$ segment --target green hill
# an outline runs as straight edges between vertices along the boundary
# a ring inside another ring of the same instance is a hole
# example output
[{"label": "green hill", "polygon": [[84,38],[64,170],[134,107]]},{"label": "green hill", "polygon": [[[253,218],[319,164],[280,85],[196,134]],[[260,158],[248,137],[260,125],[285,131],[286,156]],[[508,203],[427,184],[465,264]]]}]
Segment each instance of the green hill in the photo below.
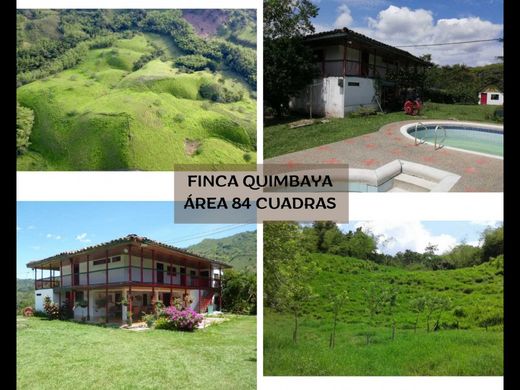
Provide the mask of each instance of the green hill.
[{"label": "green hill", "polygon": [[17,279],[17,310],[18,311],[28,306],[34,307],[34,279]]},{"label": "green hill", "polygon": [[256,231],[250,231],[236,234],[231,236],[220,239],[205,239],[199,243],[191,246],[185,249],[190,251],[209,258],[223,261],[233,266],[237,270],[247,270],[256,273]]},{"label": "green hill", "polygon": [[[152,11],[141,17],[141,25],[126,27],[120,19],[129,15],[109,10],[96,14],[64,10],[35,14],[19,13],[18,18],[18,102],[35,112],[28,151],[18,156],[17,170],[174,170],[174,164],[244,164],[256,162],[256,95],[252,81],[250,57],[255,50],[235,44],[200,38],[178,14]],[[92,31],[99,24],[98,17],[105,18],[105,28]],[[161,16],[168,19],[162,25],[158,20]],[[54,22],[54,27],[44,24],[49,19]],[[197,48],[208,45],[198,55]]]},{"label": "green hill", "polygon": [[[503,375],[503,256],[477,266],[452,270],[426,271],[415,271],[377,264],[373,262],[325,254],[308,254],[306,261],[314,266],[311,282],[313,297],[303,305],[303,313],[299,325],[299,341],[295,344],[292,340],[294,318],[289,313],[283,314],[266,308],[264,322],[264,375]],[[364,291],[397,291],[393,312],[383,307],[371,318],[368,310],[370,297]],[[449,304],[446,309],[433,311],[429,322],[430,332],[427,331],[427,310],[417,313],[413,311],[412,301],[422,298],[448,298]],[[332,298],[347,290],[348,296],[339,313],[335,349],[328,348],[333,322]],[[395,320],[395,339],[392,338],[392,326]],[[417,331],[413,329],[417,318]]]}]

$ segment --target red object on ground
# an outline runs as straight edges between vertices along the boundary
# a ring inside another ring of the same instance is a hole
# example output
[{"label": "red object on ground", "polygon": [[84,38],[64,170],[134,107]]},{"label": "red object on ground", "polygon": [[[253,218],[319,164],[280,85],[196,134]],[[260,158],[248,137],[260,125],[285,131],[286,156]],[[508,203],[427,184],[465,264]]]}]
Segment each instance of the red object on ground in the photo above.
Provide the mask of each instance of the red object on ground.
[{"label": "red object on ground", "polygon": [[481,105],[486,105],[487,103],[487,93],[483,92],[485,93],[481,93],[481,97],[480,102]]},{"label": "red object on ground", "polygon": [[406,100],[404,104],[404,110],[407,115],[411,115],[414,116],[419,114],[421,109],[422,109],[422,104],[420,100],[416,100],[414,101],[410,100]]}]

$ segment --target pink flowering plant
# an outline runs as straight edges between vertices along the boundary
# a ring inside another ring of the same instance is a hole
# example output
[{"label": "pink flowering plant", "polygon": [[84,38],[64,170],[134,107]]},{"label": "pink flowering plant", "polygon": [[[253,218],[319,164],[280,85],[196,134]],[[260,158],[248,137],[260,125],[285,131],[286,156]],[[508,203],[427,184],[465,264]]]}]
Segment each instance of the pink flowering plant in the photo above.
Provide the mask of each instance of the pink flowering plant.
[{"label": "pink flowering plant", "polygon": [[164,324],[164,328],[171,329],[175,329],[185,331],[192,331],[203,321],[203,316],[190,308],[183,309],[179,309],[174,306],[168,306],[164,311],[166,318],[167,323]]}]

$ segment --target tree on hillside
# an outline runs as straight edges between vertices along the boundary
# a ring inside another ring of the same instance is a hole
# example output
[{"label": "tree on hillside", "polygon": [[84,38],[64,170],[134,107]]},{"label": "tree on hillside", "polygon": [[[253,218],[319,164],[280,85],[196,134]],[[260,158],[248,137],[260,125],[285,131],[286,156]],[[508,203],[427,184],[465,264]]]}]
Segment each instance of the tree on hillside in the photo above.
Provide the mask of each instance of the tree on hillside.
[{"label": "tree on hillside", "polygon": [[264,297],[266,306],[291,314],[294,318],[293,335],[293,343],[298,341],[299,320],[308,302],[313,296],[310,281],[315,272],[313,264],[304,257],[301,251],[301,231],[298,225],[294,223],[278,222],[264,223]]},{"label": "tree on hillside", "polygon": [[28,150],[30,143],[29,141],[34,121],[34,112],[29,108],[21,106],[17,101],[16,135],[16,146],[17,154],[20,155],[24,153]]},{"label": "tree on hillside", "polygon": [[279,116],[287,109],[290,96],[295,95],[311,82],[316,73],[316,68],[313,62],[313,55],[312,50],[303,44],[303,37],[315,31],[310,19],[318,15],[318,8],[309,0],[295,0],[291,1],[277,0],[264,0],[264,98],[266,102],[275,112]]},{"label": "tree on hillside", "polygon": [[330,242],[333,241],[330,232],[329,235],[328,242],[325,241],[327,237],[325,237],[327,232],[332,231],[335,233],[341,233],[336,223],[331,221],[317,221],[313,223],[313,228],[316,234],[317,238],[317,250],[322,253],[327,253],[329,248]]},{"label": "tree on hillside", "polygon": [[413,313],[415,313],[414,332],[415,334],[417,330],[417,327],[420,315],[425,311],[427,298],[423,296],[415,299],[410,302],[410,308]]},{"label": "tree on hillside", "polygon": [[500,227],[494,228],[490,227],[484,230],[481,235],[481,239],[483,243],[481,250],[481,258],[482,262],[486,262],[493,258],[498,256],[504,253],[504,245],[503,226],[498,226]]},{"label": "tree on hillside", "polygon": [[443,254],[442,256],[445,261],[453,266],[453,268],[457,268],[468,267],[482,263],[481,262],[481,248],[467,244],[464,241]]},{"label": "tree on hillside", "polygon": [[222,287],[222,297],[224,309],[231,312],[241,314],[256,314],[256,289],[257,283],[256,274],[244,271],[228,270],[223,274]]},{"label": "tree on hillside", "polygon": [[398,292],[397,288],[391,287],[383,291],[384,296],[383,297],[383,303],[386,309],[386,311],[390,318],[391,322],[392,335],[390,339],[395,340],[396,326],[395,312],[397,305]]},{"label": "tree on hillside", "polygon": [[427,317],[427,332],[430,332],[430,321],[433,315],[437,314],[437,318],[433,330],[439,330],[440,321],[440,317],[444,311],[448,310],[451,304],[450,300],[446,297],[435,295],[426,297],[425,305],[425,309]]},{"label": "tree on hillside", "polygon": [[349,298],[347,291],[343,291],[339,293],[335,293],[331,298],[331,302],[333,315],[333,328],[330,337],[329,348],[335,348],[336,328],[338,317],[338,315],[347,302]]},{"label": "tree on hillside", "polygon": [[363,289],[364,297],[365,311],[368,317],[368,327],[365,332],[367,346],[370,342],[370,338],[376,333],[373,330],[376,324],[376,320],[378,315],[382,313],[384,309],[385,299],[384,291],[381,288],[374,284],[372,284],[368,287]]}]

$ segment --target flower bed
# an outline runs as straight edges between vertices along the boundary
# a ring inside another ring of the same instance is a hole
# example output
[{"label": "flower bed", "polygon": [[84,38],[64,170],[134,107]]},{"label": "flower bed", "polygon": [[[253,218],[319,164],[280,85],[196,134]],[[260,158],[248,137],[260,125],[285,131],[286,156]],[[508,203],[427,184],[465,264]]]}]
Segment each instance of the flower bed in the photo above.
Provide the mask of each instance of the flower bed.
[{"label": "flower bed", "polygon": [[203,316],[190,308],[184,309],[179,309],[174,306],[170,306],[163,310],[162,314],[155,323],[155,328],[158,329],[178,330],[185,331],[192,331],[203,321]]}]

